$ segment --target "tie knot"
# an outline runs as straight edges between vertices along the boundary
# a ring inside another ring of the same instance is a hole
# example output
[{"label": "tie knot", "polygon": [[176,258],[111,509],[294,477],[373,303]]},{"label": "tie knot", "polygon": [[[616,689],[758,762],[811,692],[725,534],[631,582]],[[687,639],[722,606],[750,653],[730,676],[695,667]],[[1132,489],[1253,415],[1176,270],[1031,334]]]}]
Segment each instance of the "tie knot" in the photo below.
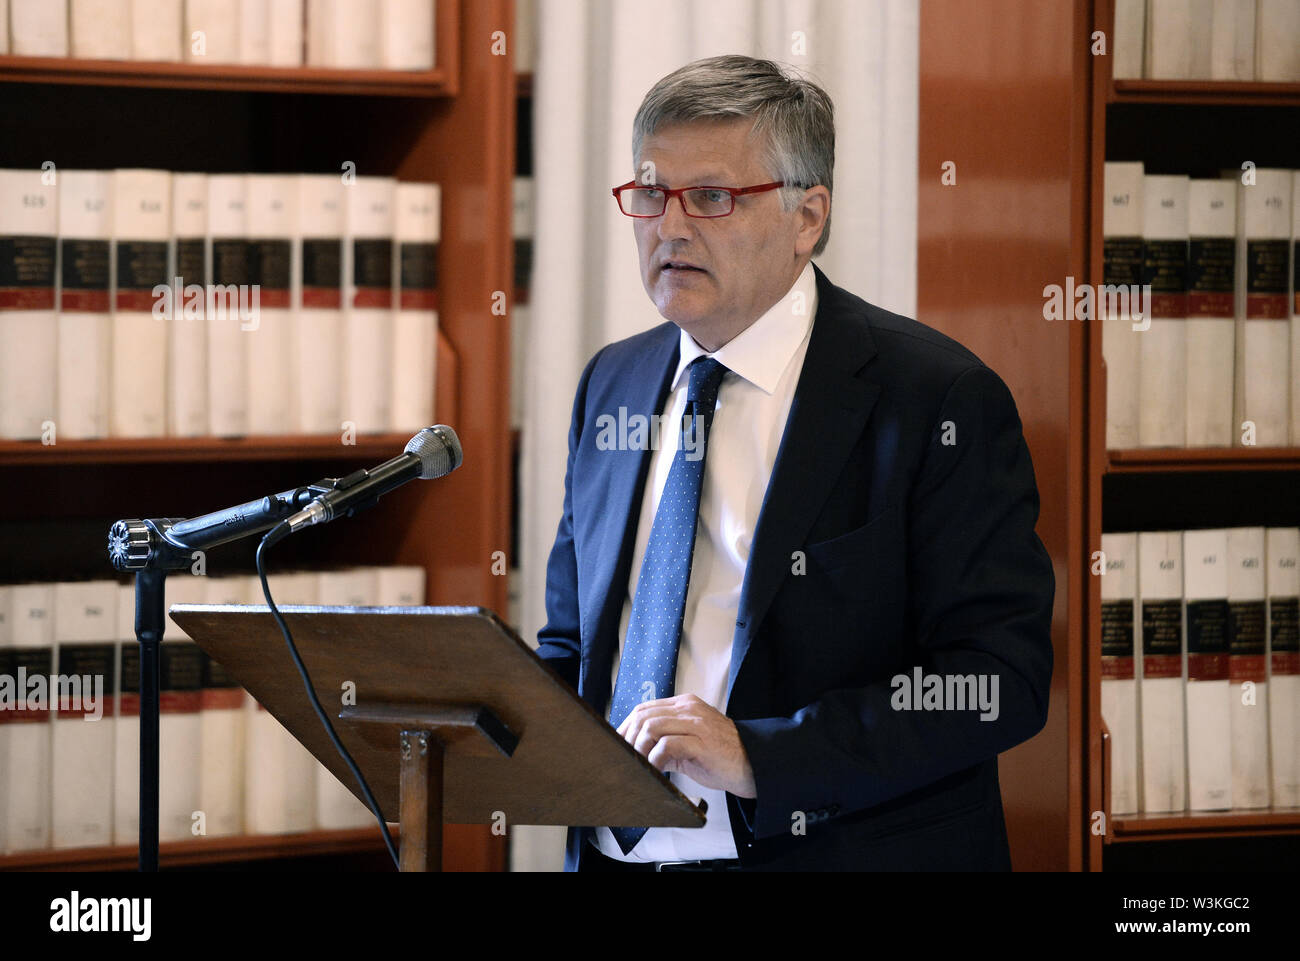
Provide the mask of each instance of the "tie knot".
[{"label": "tie knot", "polygon": [[703,402],[711,413],[722,378],[728,369],[718,361],[710,357],[702,356],[693,361],[689,367],[690,378],[687,399],[691,403]]}]

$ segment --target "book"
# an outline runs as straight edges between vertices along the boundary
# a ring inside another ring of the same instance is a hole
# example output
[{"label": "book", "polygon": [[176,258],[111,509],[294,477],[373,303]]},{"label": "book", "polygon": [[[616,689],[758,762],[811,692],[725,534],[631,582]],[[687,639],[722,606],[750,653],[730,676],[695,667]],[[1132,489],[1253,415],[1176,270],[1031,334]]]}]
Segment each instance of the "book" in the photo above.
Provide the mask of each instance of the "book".
[{"label": "book", "polygon": [[110,844],[113,837],[114,718],[110,701],[114,700],[118,585],[114,580],[55,583],[53,593],[55,672],[60,677],[60,690],[51,720],[51,839],[54,848],[76,848]]},{"label": "book", "polygon": [[240,0],[185,0],[185,59],[190,62],[217,64],[232,64],[240,62]]},{"label": "book", "polygon": [[307,44],[306,61],[308,65],[344,69],[378,69],[383,67],[381,45],[381,16],[376,16],[376,9],[348,0],[307,0]]},{"label": "book", "polygon": [[266,65],[270,63],[271,55],[270,10],[269,0],[239,0],[238,20],[239,28],[238,44],[239,62],[246,65]]},{"label": "book", "polygon": [[1193,180],[1189,184],[1189,270],[1186,331],[1186,446],[1191,447],[1228,447],[1232,445],[1235,323],[1235,271],[1236,187],[1228,180]]},{"label": "book", "polygon": [[[1112,304],[1110,295],[1099,297],[1098,311],[1103,325],[1102,343],[1106,375],[1106,444],[1109,449],[1134,448],[1139,444],[1139,366],[1144,330],[1136,330],[1132,298],[1120,295],[1140,288],[1143,282],[1143,165],[1138,163],[1107,162],[1104,167],[1103,237],[1103,284],[1118,291]],[[515,415],[522,422],[523,377],[518,375],[514,394],[521,397]],[[516,367],[523,367],[522,350],[516,360]],[[1149,317],[1136,320],[1140,329]]]},{"label": "book", "polygon": [[118,586],[117,625],[115,635],[118,641],[117,682],[118,695],[115,710],[115,734],[113,796],[114,800],[113,843],[117,845],[139,844],[139,806],[140,668],[139,643],[135,633],[135,587],[133,581]]},{"label": "book", "polygon": [[1266,588],[1270,678],[1269,729],[1272,797],[1275,807],[1300,807],[1300,529],[1293,527],[1279,527],[1266,530]]},{"label": "book", "polygon": [[112,174],[107,171],[64,171],[60,174],[59,233],[60,286],[57,331],[57,435],[64,439],[107,438],[109,430],[110,375],[113,327],[110,299],[110,249],[112,230]]},{"label": "book", "polygon": [[1145,32],[1147,77],[1152,79],[1183,80],[1209,77],[1209,0],[1148,0],[1146,28]]},{"label": "book", "polygon": [[9,29],[11,53],[20,56],[45,57],[66,57],[69,53],[68,7],[66,3],[47,0],[9,0]]},{"label": "book", "polygon": [[435,0],[381,0],[380,20],[381,24],[380,60],[384,69],[403,70],[432,70],[435,62]]},{"label": "book", "polygon": [[271,66],[295,67],[303,65],[303,0],[269,0],[268,19],[269,45],[269,62]]},{"label": "book", "polygon": [[1139,446],[1182,447],[1186,442],[1186,334],[1189,239],[1188,205],[1190,178],[1183,176],[1145,175],[1143,189],[1144,231],[1143,284],[1151,284],[1150,328],[1140,333],[1139,386]]},{"label": "book", "polygon": [[208,432],[208,335],[206,312],[208,273],[206,251],[208,227],[208,175],[200,173],[177,173],[172,176],[172,225],[171,316],[168,323],[169,374],[168,383],[168,434],[182,437],[205,436]]},{"label": "book", "polygon": [[[182,60],[182,41],[184,0],[131,0],[131,59],[143,61],[178,62]],[[184,45],[188,47],[188,36]]]},{"label": "book", "polygon": [[58,211],[58,188],[38,170],[0,170],[0,439],[42,439],[57,417],[57,359],[56,282]]},{"label": "book", "polygon": [[1300,377],[1300,169],[1293,172],[1292,191],[1292,291],[1290,309],[1290,356],[1289,367],[1291,372],[1289,426],[1290,442],[1292,446],[1300,446],[1300,387],[1293,382]]},{"label": "book", "polygon": [[1255,45],[1256,57],[1254,79],[1267,82],[1300,82],[1300,0],[1258,0],[1256,19],[1257,32]]},{"label": "book", "polygon": [[1256,0],[1212,0],[1212,9],[1210,31],[1210,80],[1254,81],[1255,60]]},{"label": "book", "polygon": [[1228,569],[1227,530],[1187,530],[1183,534],[1185,612],[1186,616],[1186,723],[1188,798],[1188,810],[1220,810],[1232,807],[1232,772],[1230,723]]},{"label": "book", "polygon": [[1138,812],[1138,719],[1134,645],[1139,625],[1136,608],[1137,588],[1137,535],[1133,533],[1102,534],[1102,550],[1105,555],[1105,565],[1101,583],[1102,677],[1100,684],[1101,711],[1111,737],[1110,800],[1112,815]]},{"label": "book", "polygon": [[297,185],[294,176],[252,174],[246,180],[249,280],[257,293],[252,321],[241,324],[247,369],[247,430],[252,435],[293,434],[297,419],[292,406],[296,394],[290,374],[294,333],[291,292],[297,223]]},{"label": "book", "polygon": [[208,402],[210,435],[222,437],[246,435],[249,431],[247,334],[244,328],[252,323],[249,243],[247,236],[246,174],[215,174],[208,177],[208,245],[210,288],[205,312],[208,337]]},{"label": "book", "polygon": [[[533,73],[535,68],[537,45],[537,21],[536,0],[516,0],[515,11],[515,27],[513,45],[515,72],[520,73]],[[1116,35],[1115,42],[1117,51],[1121,41],[1120,10],[1127,8],[1121,22],[1128,25],[1134,7],[1140,15],[1144,14],[1144,0],[1118,0]],[[1139,71],[1141,64],[1141,34],[1137,38]],[[1131,46],[1131,39],[1125,38],[1122,43]]]},{"label": "book", "polygon": [[[8,765],[0,774],[0,792],[6,793],[2,806],[7,812],[6,853],[48,848],[51,840],[51,732],[48,682],[53,670],[54,622],[54,588],[48,584],[20,584],[9,587],[9,665],[16,682],[20,676],[26,678],[26,699],[17,699],[16,710],[0,712],[0,725],[7,726]],[[15,684],[16,694],[24,685]]]},{"label": "book", "polygon": [[1229,655],[1231,767],[1231,796],[1235,808],[1265,808],[1270,804],[1270,784],[1268,746],[1268,703],[1270,696],[1267,668],[1265,578],[1265,529],[1261,527],[1229,528],[1227,535],[1229,626]]},{"label": "book", "polygon": [[[200,820],[196,816],[200,811],[202,651],[168,615],[160,648],[159,719],[160,782],[159,787],[159,841],[180,840],[191,837]],[[203,604],[206,598],[206,577],[180,572],[168,578],[166,584],[166,604]]]},{"label": "book", "polygon": [[[199,807],[204,812],[205,834],[211,837],[239,835],[243,830],[243,806],[245,691],[219,664],[205,653],[201,654]],[[242,605],[249,603],[248,590],[251,585],[247,577],[210,577],[206,577],[204,604]]]},{"label": "book", "polygon": [[341,430],[342,338],[342,239],[345,232],[344,187],[337,175],[298,175],[298,252],[294,277],[295,343],[291,376],[297,387],[298,430],[307,434],[329,433]]},{"label": "book", "polygon": [[130,0],[69,0],[69,26],[71,55],[76,58],[95,59],[130,59],[132,49]]},{"label": "book", "polygon": [[356,433],[380,433],[391,429],[391,392],[388,375],[393,353],[393,288],[394,182],[391,178],[361,176],[345,189],[347,238],[344,247],[343,275],[344,291],[343,421],[354,425]]},{"label": "book", "polygon": [[1186,726],[1184,708],[1183,659],[1186,649],[1183,627],[1182,532],[1143,532],[1138,534],[1139,592],[1142,630],[1142,648],[1139,666],[1141,809],[1143,813],[1184,811],[1187,805],[1186,784]]},{"label": "book", "polygon": [[1234,404],[1238,446],[1243,445],[1244,421],[1254,425],[1254,446],[1285,446],[1289,438],[1290,332],[1288,302],[1292,207],[1291,189],[1293,174],[1289,170],[1258,168],[1253,186],[1239,185],[1237,219],[1236,371]]},{"label": "book", "polygon": [[167,322],[159,316],[157,292],[168,288],[168,250],[171,233],[171,175],[168,171],[120,169],[113,172],[113,242],[114,284],[110,416],[110,435],[118,437],[160,437],[166,430],[167,367]]},{"label": "book", "polygon": [[[9,54],[9,36],[8,21],[9,17],[8,4],[8,0],[0,0],[0,54]],[[3,824],[0,824],[0,852],[4,849],[3,829]]]},{"label": "book", "polygon": [[376,585],[374,603],[381,606],[422,606],[425,602],[425,587],[427,575],[423,567],[412,565],[394,565],[375,568]]},{"label": "book", "polygon": [[434,408],[438,314],[438,247],[440,236],[440,194],[437,184],[399,183],[395,189],[395,239],[397,248],[398,300],[393,319],[393,354],[390,367],[392,384],[391,425],[394,430],[417,431],[434,423]]}]

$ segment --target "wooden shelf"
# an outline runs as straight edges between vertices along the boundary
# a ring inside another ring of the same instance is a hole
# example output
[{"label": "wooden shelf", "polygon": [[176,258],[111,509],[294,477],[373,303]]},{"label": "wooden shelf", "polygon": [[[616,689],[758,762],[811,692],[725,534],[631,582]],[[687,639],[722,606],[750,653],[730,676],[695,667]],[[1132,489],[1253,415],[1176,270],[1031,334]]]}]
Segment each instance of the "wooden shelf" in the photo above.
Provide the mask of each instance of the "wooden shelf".
[{"label": "wooden shelf", "polygon": [[1196,80],[1182,81],[1122,79],[1111,81],[1106,98],[1106,103],[1154,103],[1220,105],[1252,105],[1300,107],[1300,83],[1273,83],[1269,82]]},{"label": "wooden shelf", "polygon": [[[385,851],[385,845],[376,826],[372,827],[334,831],[317,831],[294,834],[204,838],[160,843],[159,861],[161,868],[257,860],[281,857],[300,857]],[[135,870],[138,865],[138,848],[134,845],[23,852],[0,857],[0,870],[35,871],[102,871]],[[395,843],[399,840],[398,826],[390,825]]]},{"label": "wooden shelf", "polygon": [[1294,834],[1300,832],[1300,808],[1215,812],[1196,812],[1176,814],[1141,814],[1116,816],[1112,818],[1112,836],[1108,839],[1110,843],[1146,841],[1224,838]]},{"label": "wooden shelf", "polygon": [[1198,472],[1232,470],[1300,470],[1300,448],[1294,447],[1255,448],[1159,448],[1108,450],[1106,473],[1130,473]]},{"label": "wooden shelf", "polygon": [[431,71],[343,70],[309,67],[271,67],[234,64],[208,64],[94,60],[0,55],[0,82],[87,85],[114,87],[166,87],[186,89],[434,98],[448,96],[455,93],[455,80],[443,67]]},{"label": "wooden shelf", "polygon": [[398,454],[412,437],[407,432],[375,435],[359,435],[353,445],[343,445],[338,434],[311,436],[266,436],[239,438],[160,438],[65,441],[47,447],[38,441],[0,441],[0,466],[6,467],[38,465],[184,463],[215,461],[234,461],[253,462],[314,459],[365,460],[383,460]]}]

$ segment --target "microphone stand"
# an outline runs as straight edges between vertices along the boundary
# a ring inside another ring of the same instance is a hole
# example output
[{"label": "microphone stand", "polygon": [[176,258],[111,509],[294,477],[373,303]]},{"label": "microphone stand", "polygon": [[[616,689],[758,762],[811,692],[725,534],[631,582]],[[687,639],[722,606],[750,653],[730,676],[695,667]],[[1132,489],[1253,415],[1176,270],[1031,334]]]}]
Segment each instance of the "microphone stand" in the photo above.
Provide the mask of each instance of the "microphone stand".
[{"label": "microphone stand", "polygon": [[135,573],[135,635],[140,646],[139,835],[139,869],[143,872],[158,871],[159,799],[160,652],[165,623],[165,578],[169,572],[190,568],[195,553],[264,531],[305,507],[314,498],[337,488],[338,479],[328,479],[189,520],[171,518],[119,520],[112,525],[108,537],[110,558],[116,570]]}]

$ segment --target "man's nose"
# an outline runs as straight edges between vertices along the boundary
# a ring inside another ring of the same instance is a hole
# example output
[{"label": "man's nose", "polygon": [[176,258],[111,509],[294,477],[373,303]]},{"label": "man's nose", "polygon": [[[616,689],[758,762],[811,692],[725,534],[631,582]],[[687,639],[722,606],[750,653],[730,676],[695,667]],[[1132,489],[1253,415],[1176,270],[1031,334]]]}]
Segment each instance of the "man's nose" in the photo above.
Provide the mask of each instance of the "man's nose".
[{"label": "man's nose", "polygon": [[659,219],[658,234],[663,241],[687,236],[693,228],[691,224],[692,219],[686,215],[684,205],[684,198],[681,194],[669,198],[664,212]]}]

